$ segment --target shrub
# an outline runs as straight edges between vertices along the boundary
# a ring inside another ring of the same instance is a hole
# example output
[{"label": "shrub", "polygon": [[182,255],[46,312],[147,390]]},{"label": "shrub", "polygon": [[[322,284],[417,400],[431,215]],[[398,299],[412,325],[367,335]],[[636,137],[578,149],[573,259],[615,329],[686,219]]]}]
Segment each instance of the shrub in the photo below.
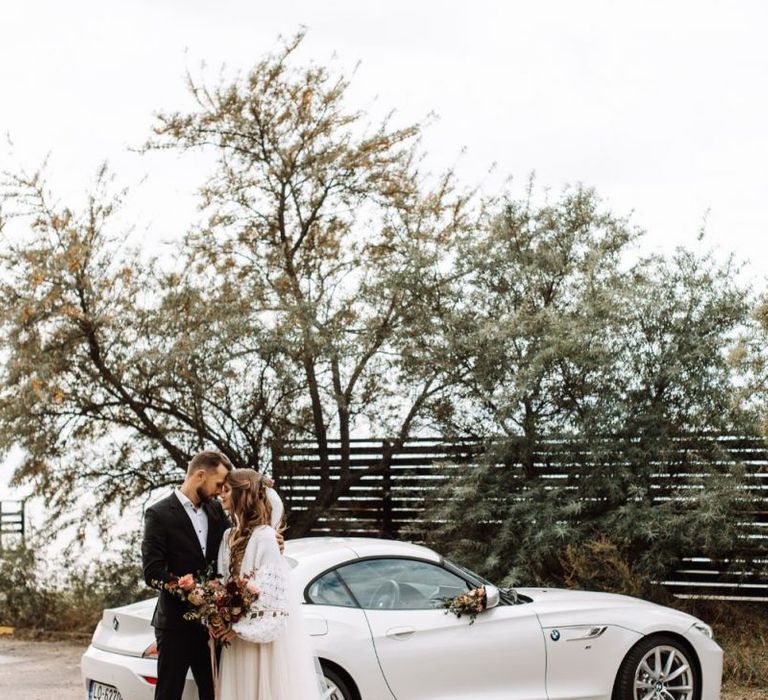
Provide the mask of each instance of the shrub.
[{"label": "shrub", "polygon": [[648,595],[648,591],[642,578],[634,571],[633,567],[616,544],[602,534],[593,539],[577,544],[569,544],[564,548],[561,559],[564,575],[564,582],[568,587],[621,593],[637,596]]},{"label": "shrub", "polygon": [[47,627],[56,622],[59,602],[55,593],[44,584],[40,576],[37,558],[35,552],[23,545],[9,549],[4,549],[0,555],[0,624],[18,627]]},{"label": "shrub", "polygon": [[154,595],[143,583],[137,545],[129,541],[124,543],[112,558],[99,559],[84,567],[76,562],[71,556],[62,556],[52,564],[44,561],[38,549],[24,545],[3,551],[0,557],[0,623],[18,628],[39,629],[49,631],[90,632],[99,620],[104,608],[119,606]]}]

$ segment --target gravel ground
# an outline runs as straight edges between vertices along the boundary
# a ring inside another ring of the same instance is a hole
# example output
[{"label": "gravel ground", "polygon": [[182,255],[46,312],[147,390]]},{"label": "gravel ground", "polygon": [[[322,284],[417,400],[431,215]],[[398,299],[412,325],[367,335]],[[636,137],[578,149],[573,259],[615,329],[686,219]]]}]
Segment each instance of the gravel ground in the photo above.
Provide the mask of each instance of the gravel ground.
[{"label": "gravel ground", "polygon": [[[15,700],[85,700],[85,691],[80,678],[79,661],[86,645],[59,641],[32,641],[0,636],[0,693],[4,699]],[[762,689],[729,686],[723,689],[721,700],[766,700],[768,693]]]},{"label": "gravel ground", "polygon": [[85,648],[82,644],[74,644],[66,642],[32,641],[0,636],[0,695],[8,700],[85,700],[85,691],[80,676],[79,660]]}]

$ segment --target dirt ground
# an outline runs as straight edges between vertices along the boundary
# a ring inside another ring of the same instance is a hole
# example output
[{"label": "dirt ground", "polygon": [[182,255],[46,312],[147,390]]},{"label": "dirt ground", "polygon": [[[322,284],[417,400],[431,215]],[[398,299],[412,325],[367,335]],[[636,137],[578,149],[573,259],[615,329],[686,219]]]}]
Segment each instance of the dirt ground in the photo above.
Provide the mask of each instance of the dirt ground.
[{"label": "dirt ground", "polygon": [[[8,700],[85,700],[85,690],[80,678],[79,661],[86,645],[62,641],[33,641],[0,636],[0,695]],[[768,690],[730,686],[723,689],[721,700],[768,700]]]}]

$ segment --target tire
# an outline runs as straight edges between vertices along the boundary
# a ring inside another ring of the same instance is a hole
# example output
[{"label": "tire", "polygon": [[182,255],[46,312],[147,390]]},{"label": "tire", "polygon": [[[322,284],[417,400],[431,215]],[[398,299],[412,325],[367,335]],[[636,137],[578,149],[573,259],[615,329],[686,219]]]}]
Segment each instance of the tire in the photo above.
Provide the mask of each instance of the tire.
[{"label": "tire", "polygon": [[332,669],[323,665],[323,674],[328,685],[332,692],[328,700],[355,700],[356,696],[349,686],[348,681]]},{"label": "tire", "polygon": [[638,642],[628,653],[622,663],[617,676],[613,700],[701,700],[701,676],[698,669],[696,657],[691,650],[674,637],[669,635],[653,635]]}]

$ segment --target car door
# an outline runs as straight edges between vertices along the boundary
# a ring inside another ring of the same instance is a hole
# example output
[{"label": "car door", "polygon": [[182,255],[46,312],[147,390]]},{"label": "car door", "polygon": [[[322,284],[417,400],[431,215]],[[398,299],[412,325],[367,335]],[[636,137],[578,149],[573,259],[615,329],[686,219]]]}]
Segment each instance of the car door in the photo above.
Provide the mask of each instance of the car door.
[{"label": "car door", "polygon": [[365,615],[333,569],[313,581],[306,589],[305,596],[307,603],[303,610],[303,617],[312,639],[314,651],[316,655],[337,665],[350,675],[356,685],[361,696],[367,700],[392,700],[392,696],[379,665]]},{"label": "car door", "polygon": [[442,597],[452,597],[470,588],[466,580],[436,563],[409,558],[367,558],[336,569],[365,612],[381,668],[392,693],[399,700],[546,700],[545,683],[545,647],[542,631],[535,613],[529,605],[500,605],[479,615],[472,625],[465,616],[459,619],[436,607]]}]

